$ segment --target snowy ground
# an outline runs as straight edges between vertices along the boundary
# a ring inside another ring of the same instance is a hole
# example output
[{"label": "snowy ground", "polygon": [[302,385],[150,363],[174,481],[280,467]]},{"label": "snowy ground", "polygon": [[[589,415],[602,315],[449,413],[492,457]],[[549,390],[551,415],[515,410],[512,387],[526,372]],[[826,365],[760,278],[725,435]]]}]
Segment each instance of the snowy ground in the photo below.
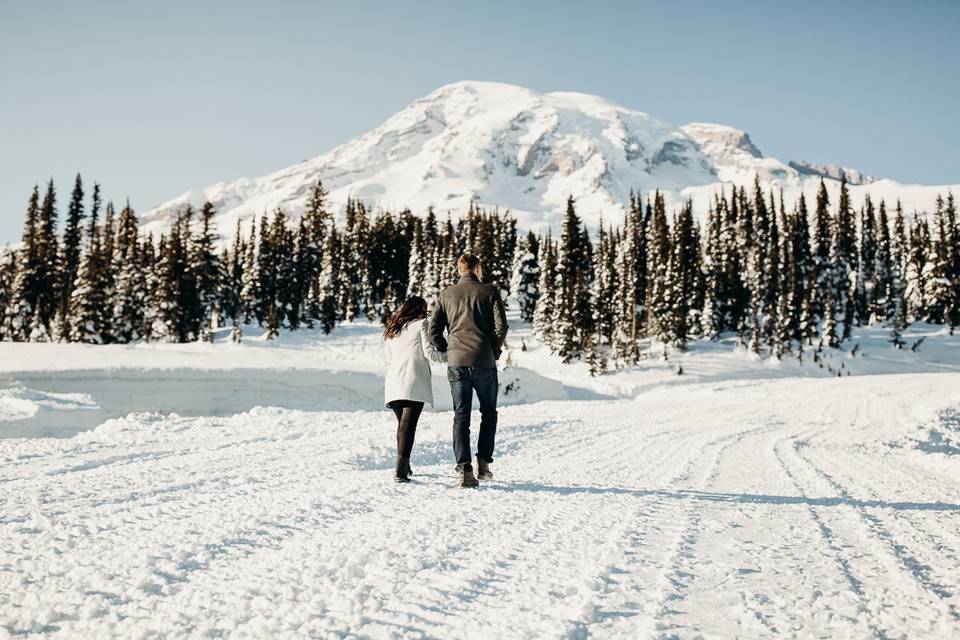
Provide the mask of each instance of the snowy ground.
[{"label": "snowy ground", "polygon": [[[520,352],[516,333],[505,383],[517,381],[501,416],[494,481],[473,492],[453,489],[448,410],[426,413],[414,452],[415,484],[402,486],[390,483],[392,424],[378,403],[376,332],[359,326],[325,338],[285,335],[281,342],[95,349],[66,345],[0,346],[9,385],[0,399],[12,426],[26,414],[70,417],[103,405],[96,389],[43,387],[55,373],[85,381],[100,362],[100,379],[155,375],[163,386],[179,376],[192,388],[261,366],[280,385],[304,378],[356,387],[358,393],[339,407],[324,407],[339,394],[331,385],[315,410],[260,407],[217,415],[127,414],[69,438],[0,439],[0,635],[73,637],[838,637],[958,637],[960,630],[960,365],[955,338],[932,335],[917,353],[891,353],[879,333],[862,335],[863,355],[830,358],[854,375],[837,379],[810,362],[770,364],[723,347],[702,346],[683,358],[684,376],[673,375],[672,365],[651,361],[630,372],[589,379],[576,367],[563,369],[538,349]],[[149,403],[140,392],[129,403]]]}]

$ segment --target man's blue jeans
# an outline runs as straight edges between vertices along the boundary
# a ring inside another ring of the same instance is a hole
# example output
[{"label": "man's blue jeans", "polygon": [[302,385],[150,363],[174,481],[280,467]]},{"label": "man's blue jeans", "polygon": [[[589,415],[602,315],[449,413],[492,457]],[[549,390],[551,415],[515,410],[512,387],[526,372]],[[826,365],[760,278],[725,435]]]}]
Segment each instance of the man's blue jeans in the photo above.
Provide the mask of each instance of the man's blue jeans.
[{"label": "man's blue jeans", "polygon": [[497,410],[498,380],[496,368],[478,367],[448,367],[448,376],[452,397],[454,413],[453,426],[453,445],[458,469],[471,464],[470,426],[473,394],[475,390],[478,398],[481,416],[480,428],[477,449],[477,457],[492,463],[497,423]]}]

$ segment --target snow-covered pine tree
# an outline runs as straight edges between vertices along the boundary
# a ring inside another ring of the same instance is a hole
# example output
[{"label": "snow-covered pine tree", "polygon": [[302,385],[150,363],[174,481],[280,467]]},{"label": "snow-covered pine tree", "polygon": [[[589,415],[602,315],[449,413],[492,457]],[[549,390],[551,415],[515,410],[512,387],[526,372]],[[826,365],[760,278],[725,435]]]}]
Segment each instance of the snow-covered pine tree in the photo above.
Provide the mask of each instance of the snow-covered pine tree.
[{"label": "snow-covered pine tree", "polygon": [[909,249],[908,240],[906,236],[905,225],[902,206],[898,199],[895,211],[891,244],[889,291],[889,302],[891,330],[891,342],[896,349],[902,349],[905,345],[902,334],[908,323],[908,316],[906,298],[906,259]]},{"label": "snow-covered pine tree", "polygon": [[422,223],[418,218],[414,218],[412,222],[413,236],[412,236],[408,261],[407,296],[416,295],[423,296],[425,287],[428,252],[424,242],[424,232]]},{"label": "snow-covered pine tree", "polygon": [[247,249],[243,240],[241,225],[238,218],[231,250],[224,248],[221,255],[218,289],[218,301],[225,322],[228,320],[232,321],[240,317],[241,308],[240,295],[242,288],[243,260]]},{"label": "snow-covered pine tree", "polygon": [[16,276],[16,267],[15,252],[5,247],[0,254],[0,341],[5,340],[12,340],[14,337],[6,335],[6,328],[4,320],[6,316],[6,312],[12,301],[13,287],[14,280]]},{"label": "snow-covered pine tree", "polygon": [[956,327],[960,325],[960,221],[958,221],[954,196],[952,192],[948,192],[945,212],[947,227],[951,234],[951,238],[948,243],[950,260],[949,276],[951,283],[949,293],[949,302],[946,315],[946,320],[952,336]]},{"label": "snow-covered pine tree", "polygon": [[245,247],[242,263],[242,271],[240,295],[240,315],[244,324],[248,324],[254,319],[261,324],[260,310],[262,306],[260,300],[259,283],[260,279],[258,269],[259,263],[256,258],[257,239],[256,234],[257,220],[253,219],[250,225],[250,235]]},{"label": "snow-covered pine tree", "polygon": [[[315,278],[311,275],[312,243],[305,221],[301,217],[294,240],[293,279],[295,292],[292,302],[291,316],[288,321],[291,328],[298,328],[302,323],[311,329],[313,325],[313,318],[305,311],[309,305],[309,293],[311,282]],[[292,308],[296,308],[295,314]]]},{"label": "snow-covered pine tree", "polygon": [[809,304],[812,309],[815,322],[823,320],[825,312],[825,300],[829,291],[834,285],[833,272],[830,261],[831,239],[831,218],[829,212],[830,199],[823,178],[821,178],[814,213],[814,220],[811,244],[812,248],[812,287],[810,291],[811,298]]},{"label": "snow-covered pine tree", "polygon": [[763,331],[762,336],[765,341],[772,342],[772,337],[776,329],[777,306],[780,298],[781,276],[779,269],[781,261],[781,255],[782,247],[780,235],[780,220],[785,217],[784,204],[781,196],[779,215],[777,208],[777,201],[771,189],[769,207],[769,219],[767,237],[767,245],[765,263],[765,274],[763,279],[764,295]]},{"label": "snow-covered pine tree", "polygon": [[294,234],[288,227],[285,220],[278,227],[275,219],[273,232],[274,236],[273,243],[276,262],[276,288],[275,307],[277,314],[278,327],[284,326],[295,328],[299,321],[298,283],[296,281],[295,256],[296,252]]},{"label": "snow-covered pine tree", "polygon": [[837,321],[842,324],[841,342],[849,340],[855,317],[854,291],[857,256],[856,226],[850,203],[848,186],[846,176],[842,175],[837,213],[832,221],[830,255],[832,275],[831,283],[837,316]]},{"label": "snow-covered pine tree", "polygon": [[368,224],[365,207],[361,202],[348,198],[346,210],[346,224],[340,239],[343,267],[338,274],[339,311],[343,320],[352,321],[360,315],[366,313],[365,305],[368,298],[369,279],[368,250],[366,243],[367,229]]},{"label": "snow-covered pine tree", "polygon": [[[267,320],[268,310],[276,305],[276,260],[273,229],[276,225],[271,226],[266,215],[262,215],[260,223],[256,261],[257,282],[256,289],[258,294],[256,314],[259,324],[263,325]],[[284,216],[281,210],[277,209],[275,215]]]},{"label": "snow-covered pine tree", "polygon": [[[105,207],[104,222],[101,237],[101,263],[100,282],[99,286],[102,292],[103,299],[108,302],[114,299],[115,291],[114,255],[116,243],[116,216],[114,204],[109,200]],[[101,342],[110,343],[114,342],[114,335],[112,321],[112,314],[108,309],[102,314],[101,331]]]},{"label": "snow-covered pine tree", "polygon": [[861,325],[869,323],[875,295],[875,273],[877,249],[876,234],[876,212],[869,194],[866,193],[860,216],[856,278],[853,288],[854,294],[855,324]]},{"label": "snow-covered pine tree", "polygon": [[802,342],[807,341],[810,345],[817,332],[814,311],[814,299],[812,292],[815,286],[815,278],[814,259],[811,249],[808,211],[805,196],[801,193],[791,216],[789,240],[793,266],[792,281],[792,307],[796,316],[795,334],[791,337],[798,342],[802,351]]},{"label": "snow-covered pine tree", "polygon": [[445,224],[442,239],[442,249],[440,276],[440,291],[458,282],[459,275],[455,266],[457,259],[462,253],[457,239],[456,230],[448,214],[448,218]]},{"label": "snow-covered pine tree", "polygon": [[556,305],[558,296],[558,261],[556,244],[552,239],[549,229],[547,235],[540,243],[539,278],[537,289],[539,293],[533,319],[535,332],[543,343],[552,348],[556,338],[557,309]]},{"label": "snow-covered pine tree", "polygon": [[701,316],[701,335],[710,340],[716,340],[724,326],[722,308],[723,293],[722,289],[723,279],[723,248],[721,236],[722,231],[722,212],[718,196],[708,212],[708,223],[703,254],[704,276],[704,301]]},{"label": "snow-covered pine tree", "polygon": [[116,239],[111,272],[115,273],[114,294],[109,313],[114,342],[128,343],[138,339],[143,322],[145,299],[146,278],[141,266],[141,260],[139,254],[139,238],[138,221],[128,201],[118,217]]},{"label": "snow-covered pine tree", "polygon": [[910,226],[910,232],[906,265],[905,296],[906,297],[908,322],[928,319],[928,279],[930,275],[931,267],[929,259],[931,242],[929,227],[926,220],[915,215]]},{"label": "snow-covered pine tree", "polygon": [[302,218],[306,227],[306,242],[301,241],[303,254],[302,259],[302,294],[309,301],[303,305],[302,317],[307,326],[312,327],[313,321],[319,319],[319,294],[317,290],[317,282],[322,265],[323,249],[327,234],[328,227],[333,224],[332,217],[327,208],[327,199],[328,193],[323,187],[322,182],[318,180],[317,184],[312,188]]},{"label": "snow-covered pine tree", "polygon": [[318,320],[324,333],[328,334],[332,331],[341,315],[338,309],[339,293],[338,288],[339,280],[337,274],[340,269],[339,250],[340,245],[336,227],[331,225],[327,232],[323,253],[321,272],[318,278],[319,302],[320,313]]},{"label": "snow-covered pine tree", "polygon": [[176,274],[179,281],[178,320],[179,342],[191,342],[198,339],[201,326],[202,309],[200,303],[197,275],[194,271],[191,258],[193,243],[193,219],[194,211],[192,205],[187,205],[180,213],[171,238],[176,260]]},{"label": "snow-covered pine tree", "polygon": [[684,350],[689,339],[699,330],[698,321],[699,312],[703,304],[700,289],[700,246],[699,233],[693,217],[693,208],[692,201],[688,200],[678,213],[674,224],[671,245],[669,295],[672,325],[668,334],[664,335],[664,342],[668,342],[677,349]]},{"label": "snow-covered pine tree", "polygon": [[102,326],[104,313],[109,313],[100,284],[102,277],[102,252],[99,235],[99,229],[96,224],[96,210],[92,210],[91,215],[93,222],[89,231],[88,246],[73,288],[68,313],[69,318],[68,325],[69,329],[68,340],[74,342],[97,344],[102,343]]},{"label": "snow-covered pine tree", "polygon": [[152,339],[151,331],[155,320],[152,314],[152,302],[157,285],[155,277],[157,259],[155,246],[152,233],[148,233],[139,246],[140,266],[144,283],[143,308],[141,323],[138,332],[143,339],[148,341]]},{"label": "snow-covered pine tree", "polygon": [[57,266],[59,279],[58,288],[59,297],[57,315],[60,319],[60,325],[63,335],[56,338],[69,339],[69,304],[77,274],[80,266],[83,230],[81,226],[84,215],[84,206],[83,202],[84,194],[81,177],[79,173],[75,177],[75,182],[67,212],[65,228]]},{"label": "snow-covered pine tree", "polygon": [[511,289],[516,300],[521,321],[532,323],[539,296],[539,285],[540,273],[539,262],[540,250],[539,239],[531,230],[525,238],[520,240],[517,247],[512,276]]},{"label": "snow-covered pine tree", "polygon": [[584,346],[587,338],[593,330],[593,316],[590,292],[591,286],[591,250],[588,237],[576,212],[574,199],[571,195],[567,201],[559,252],[558,267],[559,284],[557,301],[556,352],[565,363],[581,358],[584,354]]},{"label": "snow-covered pine tree", "polygon": [[218,306],[218,289],[221,267],[217,249],[219,239],[213,219],[216,212],[213,204],[208,201],[201,207],[198,231],[194,235],[190,252],[191,272],[196,283],[197,307],[196,319],[197,333],[206,329],[216,329],[211,323],[214,308]]},{"label": "snow-covered pine tree", "polygon": [[595,329],[591,334],[591,345],[587,352],[588,358],[603,362],[606,369],[606,352],[613,343],[615,323],[617,318],[616,297],[619,287],[616,247],[616,237],[612,230],[608,231],[601,216],[599,223],[596,250],[593,256],[593,285],[592,289],[593,311],[592,323]]},{"label": "snow-covered pine tree", "polygon": [[639,339],[643,331],[646,308],[647,270],[647,255],[646,218],[643,213],[643,204],[639,193],[631,192],[623,227],[622,236],[617,253],[617,282],[618,286],[615,297],[617,304],[613,345],[613,355],[617,362],[628,365],[636,364],[640,357]]},{"label": "snow-covered pine tree", "polygon": [[777,299],[774,317],[771,345],[774,358],[781,359],[785,353],[792,352],[792,340],[797,335],[799,322],[798,314],[799,310],[795,305],[798,268],[797,268],[793,251],[794,244],[796,217],[788,217],[785,212],[785,207],[781,197],[781,213],[779,229],[780,240],[776,249],[776,269],[778,276],[776,280],[776,291]]},{"label": "snow-covered pine tree", "polygon": [[951,276],[956,262],[955,254],[957,250],[954,226],[947,211],[946,204],[942,195],[938,193],[932,222],[931,244],[929,254],[929,276],[926,281],[927,319],[935,324],[944,324],[949,322],[949,311],[953,305],[952,300],[955,285]]},{"label": "snow-covered pine tree", "polygon": [[161,235],[158,246],[158,258],[154,269],[153,278],[155,285],[150,307],[150,317],[153,321],[150,331],[151,339],[160,342],[177,342],[180,338],[179,322],[180,318],[179,304],[180,300],[179,290],[180,284],[178,259],[178,231],[173,229],[168,240],[167,236]]},{"label": "snow-covered pine tree", "polygon": [[881,199],[874,227],[874,236],[876,247],[872,270],[873,274],[872,281],[870,288],[871,294],[869,302],[869,320],[870,324],[879,323],[886,323],[892,320],[894,313],[891,291],[891,275],[892,271],[891,252],[891,242],[889,222],[885,201]]},{"label": "snow-covered pine tree", "polygon": [[58,254],[56,192],[52,178],[48,184],[44,198],[40,207],[36,233],[36,259],[35,266],[36,288],[36,301],[31,326],[31,339],[50,341],[49,329],[56,313],[59,301],[59,276],[57,266]]},{"label": "snow-covered pine tree", "polygon": [[766,342],[769,336],[770,304],[773,295],[769,280],[770,276],[769,265],[772,246],[771,217],[776,213],[769,210],[759,182],[759,177],[755,174],[753,202],[744,209],[746,218],[751,220],[752,235],[748,244],[746,266],[747,264],[746,286],[748,293],[748,310],[746,316],[746,328],[748,336],[748,348],[755,353],[759,353],[762,344]]},{"label": "snow-covered pine tree", "polygon": [[645,297],[647,308],[647,335],[666,345],[670,337],[673,322],[670,301],[671,253],[669,229],[666,217],[665,200],[658,190],[654,196],[654,202],[648,227],[647,254],[647,291]]},{"label": "snow-covered pine tree", "polygon": [[3,318],[4,334],[8,339],[19,341],[29,340],[30,327],[39,296],[37,271],[38,251],[37,233],[39,218],[39,188],[35,184],[28,202],[21,247],[15,252],[15,272],[8,304]]}]

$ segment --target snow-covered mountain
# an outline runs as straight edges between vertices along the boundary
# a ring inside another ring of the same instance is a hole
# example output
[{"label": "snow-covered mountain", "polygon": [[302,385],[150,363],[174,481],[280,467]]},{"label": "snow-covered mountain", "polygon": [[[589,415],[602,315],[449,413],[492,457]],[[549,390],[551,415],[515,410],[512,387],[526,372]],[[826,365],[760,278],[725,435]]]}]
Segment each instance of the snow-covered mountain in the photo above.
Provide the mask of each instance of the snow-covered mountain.
[{"label": "snow-covered mountain", "polygon": [[673,203],[692,197],[700,213],[714,194],[731,185],[750,185],[758,174],[765,185],[784,190],[788,201],[802,191],[812,198],[823,176],[832,192],[838,190],[841,171],[847,173],[855,203],[867,192],[876,198],[901,199],[908,211],[930,209],[937,193],[952,186],[906,185],[863,175],[851,169],[805,162],[785,162],[762,154],[746,132],[719,124],[693,123],[678,127],[596,96],[569,92],[539,93],[516,85],[469,81],[446,85],[403,109],[376,128],[324,154],[260,178],[242,178],[187,192],[147,212],[142,218],[146,230],[158,232],[168,228],[178,209],[190,202],[196,206],[208,199],[217,206],[220,232],[230,237],[237,220],[245,221],[280,206],[295,216],[301,212],[311,187],[321,178],[335,208],[341,209],[350,195],[372,206],[423,212],[429,207],[458,216],[474,198],[482,205],[514,211],[522,228],[538,228],[557,223],[570,194],[577,199],[579,212],[593,225],[603,216],[618,220],[631,190],[664,190]]}]

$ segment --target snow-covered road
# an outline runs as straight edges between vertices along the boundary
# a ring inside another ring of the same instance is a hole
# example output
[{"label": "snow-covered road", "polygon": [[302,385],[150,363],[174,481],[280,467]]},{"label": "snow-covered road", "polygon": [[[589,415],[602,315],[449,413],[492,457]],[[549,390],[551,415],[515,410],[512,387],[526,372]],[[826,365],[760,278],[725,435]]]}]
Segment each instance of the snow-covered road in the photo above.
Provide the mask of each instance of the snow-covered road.
[{"label": "snow-covered road", "polygon": [[502,408],[495,480],[474,491],[453,489],[448,412],[426,414],[414,453],[415,483],[404,486],[390,483],[392,426],[387,412],[301,412],[268,408],[224,418],[129,416],[69,439],[0,440],[0,635],[47,634],[64,637],[591,637],[959,637],[960,627],[960,374],[913,374],[824,379],[749,380],[654,389],[633,400],[545,402]]}]

